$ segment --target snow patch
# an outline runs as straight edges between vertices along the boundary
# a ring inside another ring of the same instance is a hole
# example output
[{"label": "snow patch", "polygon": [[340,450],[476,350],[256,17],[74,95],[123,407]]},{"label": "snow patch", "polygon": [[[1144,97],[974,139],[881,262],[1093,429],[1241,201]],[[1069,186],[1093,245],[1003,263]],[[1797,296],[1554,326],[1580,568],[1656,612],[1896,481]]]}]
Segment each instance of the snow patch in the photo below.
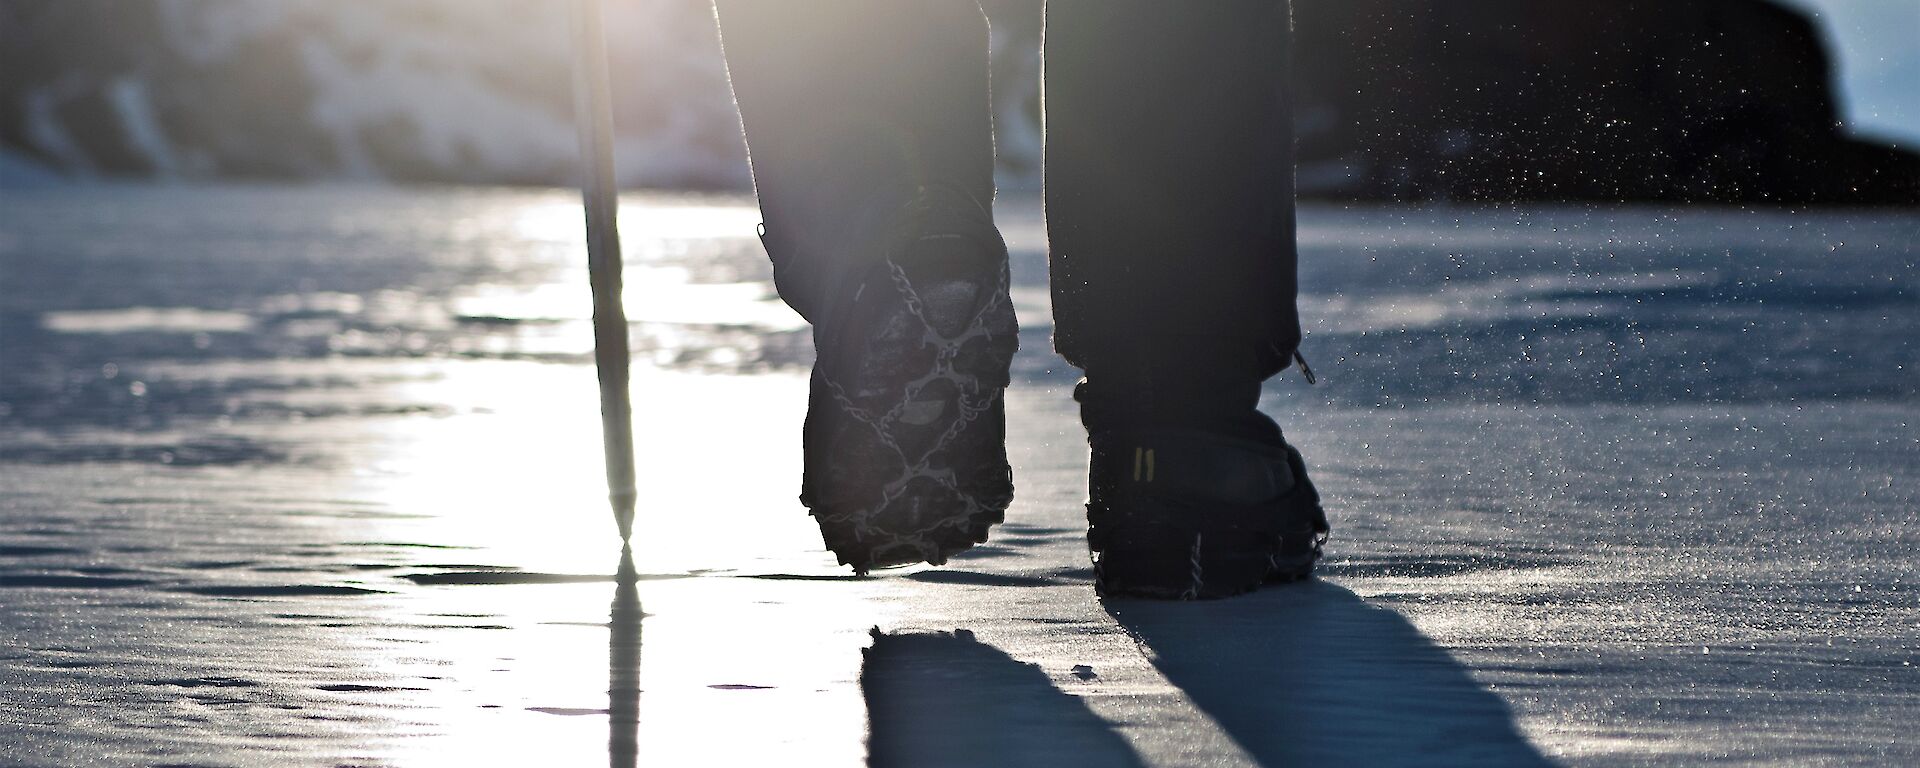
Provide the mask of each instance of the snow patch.
[{"label": "snow patch", "polygon": [[79,176],[92,176],[96,165],[69,133],[56,114],[57,105],[62,100],[63,92],[71,90],[79,84],[70,77],[48,86],[31,90],[25,97],[25,118],[27,138],[34,147],[50,156],[60,166]]},{"label": "snow patch", "polygon": [[123,129],[133,147],[148,160],[155,176],[164,179],[175,178],[181,169],[174,150],[159,123],[146,84],[140,80],[128,75],[115,79],[107,89],[108,98],[119,118]]}]

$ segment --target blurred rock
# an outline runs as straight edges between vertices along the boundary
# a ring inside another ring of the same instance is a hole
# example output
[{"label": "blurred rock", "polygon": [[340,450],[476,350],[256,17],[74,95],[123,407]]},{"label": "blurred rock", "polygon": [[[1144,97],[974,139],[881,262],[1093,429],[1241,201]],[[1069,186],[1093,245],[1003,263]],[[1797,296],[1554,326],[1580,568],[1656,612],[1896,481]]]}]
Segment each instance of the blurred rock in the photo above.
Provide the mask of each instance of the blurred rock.
[{"label": "blurred rock", "polygon": [[1836,115],[1829,55],[1808,17],[1765,0],[1556,0],[1477,0],[1473,3],[1390,0],[1302,0],[1296,3],[1300,170],[1303,195],[1334,198],[1437,200],[1619,200],[1863,204],[1920,203],[1920,156],[1847,137]]}]

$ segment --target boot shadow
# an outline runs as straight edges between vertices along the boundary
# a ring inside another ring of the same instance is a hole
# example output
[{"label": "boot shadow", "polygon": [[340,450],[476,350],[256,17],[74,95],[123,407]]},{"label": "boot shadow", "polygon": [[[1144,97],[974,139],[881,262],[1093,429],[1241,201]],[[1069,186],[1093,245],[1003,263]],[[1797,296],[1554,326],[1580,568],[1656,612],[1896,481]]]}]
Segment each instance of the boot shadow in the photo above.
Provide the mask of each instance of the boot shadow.
[{"label": "boot shadow", "polygon": [[1420,765],[1553,766],[1518,730],[1505,701],[1476,683],[1465,668],[1395,611],[1369,605],[1349,590],[1316,579],[1227,600],[1195,603],[1105,600],[1106,610],[1136,638],[1162,673],[1263,766],[1326,765]]},{"label": "boot shadow", "polygon": [[975,639],[972,633],[960,629],[952,633],[874,633],[875,643],[864,655],[861,683],[869,714],[869,765],[875,768],[938,766],[972,766],[1033,767],[1086,766],[1125,768],[1145,765],[1120,735],[1076,697],[1059,690],[1043,672]]}]

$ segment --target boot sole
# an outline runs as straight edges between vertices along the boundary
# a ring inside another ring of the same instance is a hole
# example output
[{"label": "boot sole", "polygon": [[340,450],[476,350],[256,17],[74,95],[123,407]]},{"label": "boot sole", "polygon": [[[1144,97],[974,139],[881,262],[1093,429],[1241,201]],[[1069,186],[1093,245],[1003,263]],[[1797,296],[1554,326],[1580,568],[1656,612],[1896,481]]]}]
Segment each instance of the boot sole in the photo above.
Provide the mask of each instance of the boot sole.
[{"label": "boot sole", "polygon": [[1210,600],[1242,595],[1266,585],[1290,583],[1310,578],[1319,555],[1316,548],[1304,553],[1281,554],[1250,551],[1243,547],[1208,547],[1203,534],[1194,534],[1193,542],[1184,548],[1116,549],[1094,554],[1095,588],[1100,596],[1165,600]]}]

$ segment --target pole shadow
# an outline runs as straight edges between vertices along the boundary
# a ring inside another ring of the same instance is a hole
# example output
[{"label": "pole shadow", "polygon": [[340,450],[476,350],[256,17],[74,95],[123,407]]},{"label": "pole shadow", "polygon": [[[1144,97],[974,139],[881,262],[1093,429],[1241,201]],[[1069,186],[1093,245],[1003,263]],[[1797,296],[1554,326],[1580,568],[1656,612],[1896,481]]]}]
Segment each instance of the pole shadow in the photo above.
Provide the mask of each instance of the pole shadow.
[{"label": "pole shadow", "polygon": [[609,678],[608,698],[610,767],[615,768],[634,768],[637,764],[639,715],[641,628],[643,615],[637,590],[638,578],[630,549],[623,549],[616,579],[616,588],[610,611]]},{"label": "pole shadow", "polygon": [[1105,600],[1106,610],[1138,640],[1162,674],[1263,766],[1328,765],[1412,765],[1553,766],[1518,730],[1506,702],[1474,681],[1466,668],[1394,611],[1370,605],[1348,590],[1316,579],[1223,601],[1188,603],[1124,600]]},{"label": "pole shadow", "polygon": [[977,640],[971,632],[886,634],[874,631],[875,644],[864,652],[861,683],[869,715],[869,765],[874,768],[960,766],[981,766],[1053,768],[1068,766],[1132,768],[1145,765],[1122,737],[1077,697],[1059,690],[1043,672]]}]

